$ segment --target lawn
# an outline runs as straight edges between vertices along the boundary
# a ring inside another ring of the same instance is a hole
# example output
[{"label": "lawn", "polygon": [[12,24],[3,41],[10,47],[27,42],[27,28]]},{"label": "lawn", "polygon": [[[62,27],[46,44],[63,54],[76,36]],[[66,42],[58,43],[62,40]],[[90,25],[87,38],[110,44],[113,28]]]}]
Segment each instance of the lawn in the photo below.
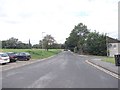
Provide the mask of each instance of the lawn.
[{"label": "lawn", "polygon": [[49,51],[44,50],[40,49],[0,49],[0,53],[1,51],[4,52],[27,52],[31,54],[33,60],[37,59],[41,59],[46,58],[59,53],[63,50],[59,49],[49,49]]},{"label": "lawn", "polygon": [[115,64],[115,58],[109,57],[107,57],[102,60],[103,61]]}]

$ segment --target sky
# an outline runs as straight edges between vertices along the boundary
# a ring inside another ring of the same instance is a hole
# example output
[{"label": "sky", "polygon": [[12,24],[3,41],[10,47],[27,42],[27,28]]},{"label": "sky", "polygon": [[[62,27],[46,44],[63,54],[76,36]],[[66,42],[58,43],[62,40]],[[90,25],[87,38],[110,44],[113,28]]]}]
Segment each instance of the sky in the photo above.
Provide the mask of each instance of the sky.
[{"label": "sky", "polygon": [[69,35],[72,30],[73,30],[74,26],[78,24],[78,23],[82,23],[86,25],[89,30],[93,31],[95,30],[101,33],[107,33],[107,35],[114,38],[118,38],[118,1],[120,0],[0,0],[0,40],[6,40],[12,37],[14,37],[20,39],[18,40],[23,42],[28,43],[29,39],[30,39],[32,44],[38,44],[39,42],[45,35],[50,34],[53,36],[58,43],[64,43],[66,39]]}]

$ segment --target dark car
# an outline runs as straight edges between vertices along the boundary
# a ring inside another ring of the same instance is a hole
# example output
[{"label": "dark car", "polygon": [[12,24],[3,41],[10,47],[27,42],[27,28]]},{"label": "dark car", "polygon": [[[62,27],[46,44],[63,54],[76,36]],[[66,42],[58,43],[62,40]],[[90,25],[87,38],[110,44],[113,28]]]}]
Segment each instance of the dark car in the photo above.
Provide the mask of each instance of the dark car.
[{"label": "dark car", "polygon": [[17,56],[17,60],[30,60],[31,59],[31,55],[29,53],[25,52],[21,52],[16,54]]},{"label": "dark car", "polygon": [[16,62],[17,58],[17,56],[15,52],[7,52],[6,54],[9,56],[10,60],[10,62]]}]

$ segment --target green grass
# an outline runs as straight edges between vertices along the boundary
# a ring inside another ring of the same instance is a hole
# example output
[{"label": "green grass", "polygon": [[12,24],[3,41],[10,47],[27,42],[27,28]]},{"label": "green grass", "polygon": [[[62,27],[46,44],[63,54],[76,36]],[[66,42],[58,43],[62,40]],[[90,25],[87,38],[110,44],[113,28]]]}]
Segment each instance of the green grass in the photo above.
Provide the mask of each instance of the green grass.
[{"label": "green grass", "polygon": [[115,59],[111,57],[107,57],[102,60],[103,61],[115,64]]},{"label": "green grass", "polygon": [[61,49],[49,49],[49,51],[44,50],[40,49],[0,49],[0,53],[1,51],[4,52],[27,52],[31,54],[33,60],[36,59],[41,59],[46,58],[59,53],[61,52]]}]

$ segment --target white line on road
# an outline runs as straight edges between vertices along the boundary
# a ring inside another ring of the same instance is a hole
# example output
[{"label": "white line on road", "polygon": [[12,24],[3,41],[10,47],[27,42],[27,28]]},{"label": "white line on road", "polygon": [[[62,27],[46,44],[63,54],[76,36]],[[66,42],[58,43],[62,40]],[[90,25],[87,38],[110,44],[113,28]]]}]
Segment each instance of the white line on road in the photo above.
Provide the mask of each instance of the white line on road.
[{"label": "white line on road", "polygon": [[112,72],[99,66],[92,63],[87,60],[85,62],[91,65],[104,72],[118,79],[120,79],[119,75]]}]

